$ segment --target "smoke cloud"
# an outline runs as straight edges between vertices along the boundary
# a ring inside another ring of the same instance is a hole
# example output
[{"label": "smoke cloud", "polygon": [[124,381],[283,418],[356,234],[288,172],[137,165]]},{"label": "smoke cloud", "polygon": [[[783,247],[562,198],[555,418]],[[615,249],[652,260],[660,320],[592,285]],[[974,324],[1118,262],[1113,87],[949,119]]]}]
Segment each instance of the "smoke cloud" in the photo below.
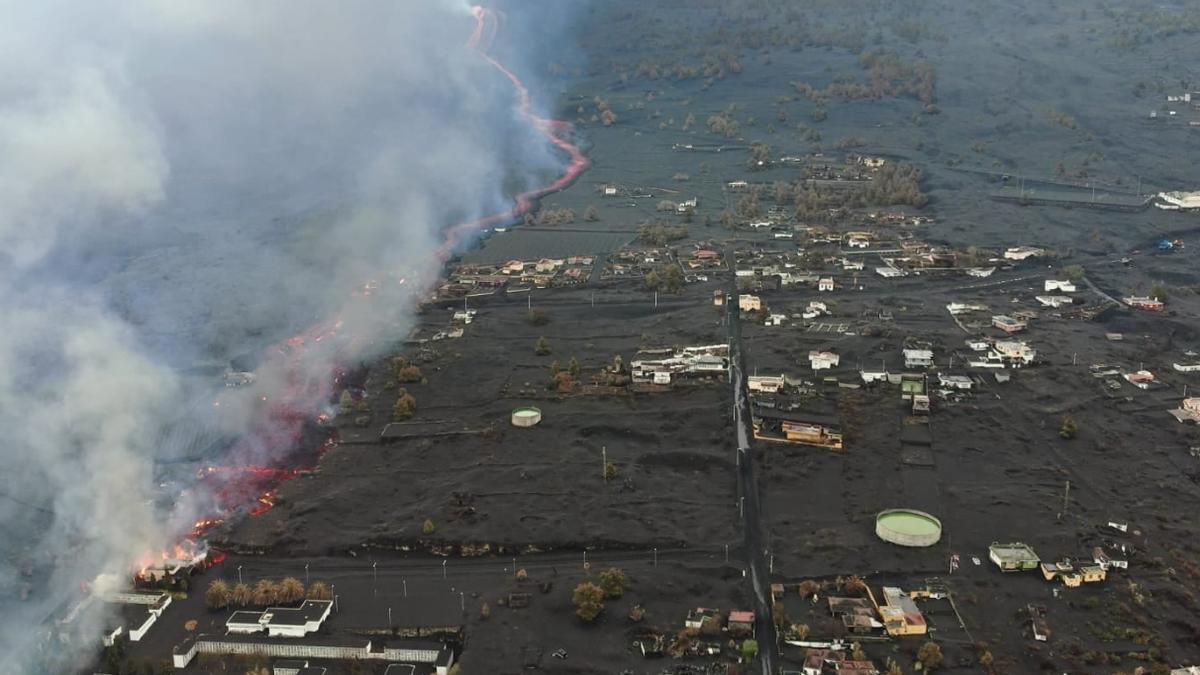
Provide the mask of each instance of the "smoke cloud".
[{"label": "smoke cloud", "polygon": [[[208,461],[214,440],[239,439],[228,449],[241,461],[269,461],[288,449],[260,429],[264,407],[283,405],[307,415],[327,403],[329,372],[342,359],[367,356],[403,337],[411,324],[412,288],[436,276],[440,228],[507,208],[507,196],[561,161],[516,111],[511,86],[464,44],[473,26],[468,5],[452,1],[349,2],[118,0],[102,4],[49,0],[36,3],[5,2],[0,32],[0,317],[0,420],[6,431],[0,463],[0,672],[60,672],[95,654],[100,617],[76,617],[81,640],[66,650],[46,636],[78,598],[80,585],[103,573],[127,574],[142,555],[169,545],[185,523],[212,504],[196,492],[172,514],[158,504],[183,488],[164,466]],[[220,396],[221,374],[233,360],[249,356],[259,370],[256,386]],[[383,298],[363,297],[367,281],[378,282]]]}]

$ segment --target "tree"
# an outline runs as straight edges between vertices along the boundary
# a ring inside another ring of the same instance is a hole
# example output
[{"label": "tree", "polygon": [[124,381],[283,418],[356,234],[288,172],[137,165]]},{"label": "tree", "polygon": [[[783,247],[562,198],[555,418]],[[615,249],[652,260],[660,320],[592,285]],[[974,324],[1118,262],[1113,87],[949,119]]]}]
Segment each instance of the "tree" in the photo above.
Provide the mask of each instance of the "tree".
[{"label": "tree", "polygon": [[619,598],[623,596],[625,588],[626,578],[624,571],[619,568],[611,567],[602,571],[599,576],[600,586],[604,592],[606,598],[611,599]]},{"label": "tree", "polygon": [[413,415],[416,407],[416,399],[403,388],[398,390],[398,397],[394,407],[394,417],[396,421],[407,419]]},{"label": "tree", "polygon": [[644,282],[648,289],[657,290],[661,284],[661,278],[657,271],[652,270],[645,275]]},{"label": "tree", "polygon": [[572,356],[568,364],[567,370],[573,378],[578,378],[581,373],[581,366],[576,357]]},{"label": "tree", "polygon": [[594,222],[599,220],[599,215],[597,207],[594,205],[589,205],[585,211],[584,217],[585,221]]},{"label": "tree", "polygon": [[549,321],[549,317],[545,311],[539,308],[529,309],[527,316],[527,320],[531,325],[540,326],[547,324]]},{"label": "tree", "polygon": [[804,580],[799,584],[798,589],[800,597],[810,598],[818,593],[820,589],[820,585],[818,582],[811,580]]},{"label": "tree", "polygon": [[534,350],[536,355],[547,355],[551,353],[551,348],[546,338],[543,336],[538,338],[535,344]]},{"label": "tree", "polygon": [[426,518],[422,525],[422,532],[425,536],[429,536],[435,533],[435,525],[431,519]]},{"label": "tree", "polygon": [[573,590],[572,602],[576,610],[576,615],[585,622],[591,622],[602,612],[603,608],[604,591],[598,586],[590,582],[582,582]]},{"label": "tree", "polygon": [[917,655],[917,659],[921,664],[923,669],[929,671],[939,668],[943,661],[943,656],[939,645],[934,642],[930,641],[923,644],[919,650]]},{"label": "tree", "polygon": [[423,378],[423,374],[419,367],[412,365],[408,365],[397,371],[397,380],[402,383],[407,383],[420,382]]},{"label": "tree", "polygon": [[635,605],[629,610],[628,617],[633,623],[638,623],[644,620],[646,612],[644,608],[640,605]]},{"label": "tree", "polygon": [[307,598],[315,600],[327,600],[332,599],[332,592],[326,583],[318,581],[310,584],[307,590]]},{"label": "tree", "polygon": [[1069,440],[1075,438],[1078,432],[1078,428],[1076,423],[1072,416],[1066,415],[1063,419],[1059,430],[1059,434],[1061,438]]},{"label": "tree", "polygon": [[617,465],[611,461],[605,464],[603,471],[603,477],[606,482],[615,479],[619,473]]},{"label": "tree", "polygon": [[253,591],[249,585],[244,583],[239,583],[233,587],[231,594],[231,601],[234,605],[243,607],[251,604],[253,597]]},{"label": "tree", "polygon": [[744,662],[751,662],[756,658],[759,649],[757,641],[753,639],[747,639],[742,642],[742,658]]},{"label": "tree", "polygon": [[685,279],[681,269],[678,265],[669,265],[664,269],[662,286],[665,291],[671,293],[679,293],[685,285]]},{"label": "tree", "polygon": [[491,610],[490,605],[485,601],[480,608],[480,618],[484,620],[488,619],[491,614]]},{"label": "tree", "polygon": [[1149,297],[1160,302],[1165,302],[1167,299],[1167,294],[1164,286],[1160,283],[1155,282],[1153,285],[1149,294]]},{"label": "tree", "polygon": [[255,605],[261,606],[265,606],[273,604],[277,601],[277,588],[275,583],[269,579],[261,579],[255,585],[253,593],[253,601]]},{"label": "tree", "polygon": [[278,602],[285,604],[289,604],[297,602],[301,600],[305,597],[305,589],[304,584],[294,577],[287,577],[282,580],[279,585],[277,590]]},{"label": "tree", "polygon": [[1085,274],[1084,268],[1078,264],[1066,265],[1062,270],[1063,274],[1072,282],[1078,282],[1082,280]]},{"label": "tree", "polygon": [[230,586],[223,580],[218,579],[211,582],[208,587],[205,594],[205,603],[211,609],[223,609],[228,606],[230,599]]}]

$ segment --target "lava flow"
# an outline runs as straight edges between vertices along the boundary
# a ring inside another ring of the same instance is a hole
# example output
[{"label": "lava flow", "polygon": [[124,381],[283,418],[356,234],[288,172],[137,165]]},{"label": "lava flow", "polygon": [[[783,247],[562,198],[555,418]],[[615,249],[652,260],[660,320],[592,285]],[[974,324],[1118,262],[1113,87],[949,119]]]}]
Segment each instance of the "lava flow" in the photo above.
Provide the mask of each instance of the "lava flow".
[{"label": "lava flow", "polygon": [[[301,443],[305,429],[315,418],[320,425],[330,417],[324,410],[344,374],[337,364],[352,361],[357,346],[351,338],[350,344],[332,345],[344,326],[337,317],[319,324],[269,349],[266,367],[282,373],[283,390],[263,399],[266,404],[253,430],[232,447],[227,458],[230,466],[208,467],[199,472],[200,482],[207,483],[219,513],[197,520],[189,536],[198,538],[237,509],[245,509],[253,517],[272,509],[278,485],[312,469],[240,465],[250,458],[268,458],[281,462]],[[445,228],[437,256],[442,263],[461,247],[468,235],[498,223],[511,221],[531,211],[539,198],[566,188],[588,168],[590,162],[570,140],[571,124],[533,114],[530,93],[522,80],[487,52],[499,29],[497,13],[479,6],[472,9],[476,25],[466,45],[509,80],[518,96],[520,114],[552,145],[570,160],[560,176],[548,184],[516,195],[510,209],[467,222]],[[321,357],[329,363],[328,376],[311,378],[312,350],[318,346],[323,350]],[[357,288],[351,301],[364,301],[380,284],[374,279]],[[331,436],[318,451],[318,457],[337,443]]]}]

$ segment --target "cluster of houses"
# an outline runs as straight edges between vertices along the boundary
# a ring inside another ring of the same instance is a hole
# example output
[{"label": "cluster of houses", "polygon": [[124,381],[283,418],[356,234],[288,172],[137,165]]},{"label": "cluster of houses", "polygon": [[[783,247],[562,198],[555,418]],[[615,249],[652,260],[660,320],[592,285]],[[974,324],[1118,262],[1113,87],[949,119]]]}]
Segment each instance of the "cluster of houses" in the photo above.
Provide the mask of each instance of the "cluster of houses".
[{"label": "cluster of houses", "polygon": [[641,349],[630,362],[630,379],[635,383],[644,384],[667,385],[677,384],[683,381],[720,379],[728,376],[729,364],[729,344],[711,345],[675,348]]},{"label": "cluster of houses", "polygon": [[658,658],[668,654],[676,658],[689,657],[714,657],[722,655],[725,644],[737,646],[739,654],[747,653],[742,641],[753,641],[755,622],[754,612],[747,610],[735,610],[725,613],[716,608],[698,607],[688,611],[681,631],[671,637],[656,630],[641,631],[635,637],[632,647],[646,658]]},{"label": "cluster of houses", "polygon": [[463,264],[451,272],[446,282],[439,287],[437,294],[439,298],[444,299],[490,295],[505,289],[515,290],[519,287],[528,288],[545,288],[578,284],[588,281],[596,256],[586,255],[575,255],[562,258],[543,258],[529,261],[513,260],[497,265]]},{"label": "cluster of houses", "polygon": [[675,253],[668,247],[627,247],[622,248],[611,254],[602,275],[602,279],[640,279],[650,272],[659,270],[676,262]]}]

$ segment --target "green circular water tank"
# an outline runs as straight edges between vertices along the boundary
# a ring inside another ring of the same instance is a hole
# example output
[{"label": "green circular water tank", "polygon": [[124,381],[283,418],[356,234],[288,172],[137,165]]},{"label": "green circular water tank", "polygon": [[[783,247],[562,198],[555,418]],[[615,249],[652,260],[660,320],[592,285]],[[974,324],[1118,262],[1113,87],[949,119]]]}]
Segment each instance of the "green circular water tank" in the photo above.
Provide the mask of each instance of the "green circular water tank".
[{"label": "green circular water tank", "polygon": [[934,545],[939,541],[942,529],[941,521],[927,512],[911,509],[889,509],[878,513],[876,520],[876,534],[884,541],[907,547],[926,547]]},{"label": "green circular water tank", "polygon": [[523,407],[514,410],[511,417],[512,426],[528,428],[536,425],[542,420],[542,414],[539,408],[533,407]]}]

